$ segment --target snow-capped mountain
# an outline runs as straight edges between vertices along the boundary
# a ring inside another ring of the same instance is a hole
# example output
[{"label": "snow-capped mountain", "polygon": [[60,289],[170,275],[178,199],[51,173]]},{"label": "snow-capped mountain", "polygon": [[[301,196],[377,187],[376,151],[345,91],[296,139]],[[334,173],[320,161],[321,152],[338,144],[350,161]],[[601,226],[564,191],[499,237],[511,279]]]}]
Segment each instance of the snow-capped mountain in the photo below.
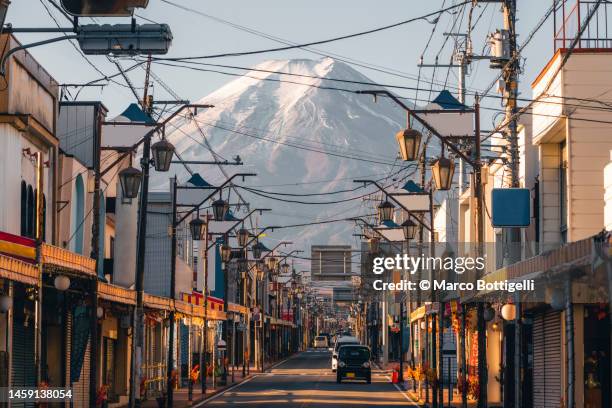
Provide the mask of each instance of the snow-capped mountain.
[{"label": "snow-capped mountain", "polygon": [[[307,194],[348,190],[358,187],[352,180],[358,178],[379,179],[398,170],[397,147],[394,134],[405,125],[405,113],[383,97],[375,104],[371,96],[341,91],[374,88],[350,82],[373,82],[368,78],[348,65],[329,58],[318,60],[274,60],[261,63],[252,70],[197,102],[216,106],[198,113],[194,120],[180,119],[167,129],[168,137],[184,160],[211,160],[211,148],[220,160],[240,156],[246,165],[225,167],[226,173],[253,172],[259,176],[247,179],[246,185],[265,192],[280,192],[293,195],[278,196],[266,193],[259,193],[290,201],[311,202],[342,201],[374,191],[373,187],[329,195],[303,196]],[[273,201],[247,190],[237,190],[252,207],[271,207],[274,212],[264,215],[260,225],[289,225],[346,217],[369,212],[372,204],[359,199],[327,205],[308,205],[295,202]],[[312,244],[355,244],[353,224],[345,222],[279,230],[270,235],[269,246],[279,239],[290,239],[308,253]],[[216,185],[225,179],[217,166],[190,166],[192,171],[197,171],[207,181]],[[187,171],[180,165],[172,169],[182,181],[188,178]],[[231,202],[237,202],[236,192],[232,192]],[[161,185],[163,180],[158,179],[154,184]]]}]

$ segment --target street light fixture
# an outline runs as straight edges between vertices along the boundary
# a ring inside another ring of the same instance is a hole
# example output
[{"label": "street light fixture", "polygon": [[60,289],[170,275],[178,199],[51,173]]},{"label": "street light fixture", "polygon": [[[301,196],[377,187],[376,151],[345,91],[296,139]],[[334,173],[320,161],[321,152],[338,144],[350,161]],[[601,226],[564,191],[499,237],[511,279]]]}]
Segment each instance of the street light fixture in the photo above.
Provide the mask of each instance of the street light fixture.
[{"label": "street light fixture", "polygon": [[152,154],[154,167],[156,171],[161,172],[165,172],[169,171],[169,170],[175,150],[175,147],[171,143],[164,139],[162,139],[151,146],[151,150]]},{"label": "street light fixture", "polygon": [[138,197],[138,195],[142,174],[139,170],[133,167],[129,167],[124,169],[119,172],[119,178],[123,197],[129,199],[134,199]]},{"label": "street light fixture", "polygon": [[422,137],[422,133],[415,129],[408,128],[400,131],[396,134],[396,139],[398,143],[399,147],[400,155],[404,161],[412,161],[416,160],[419,150],[420,144]]},{"label": "street light fixture", "polygon": [[369,253],[374,254],[378,253],[379,249],[380,239],[379,237],[373,237],[368,240]]},{"label": "street light fixture", "polygon": [[452,183],[454,172],[454,168],[455,166],[454,161],[443,156],[441,156],[432,164],[431,169],[435,184],[437,190],[446,191],[450,189]]},{"label": "street light fixture", "polygon": [[215,221],[223,221],[225,218],[229,210],[229,203],[226,201],[220,198],[212,203],[213,215]]},{"label": "street light fixture", "polygon": [[263,269],[259,264],[256,270],[256,276],[257,280],[262,281],[264,280],[264,271]]},{"label": "street light fixture", "polygon": [[189,226],[191,234],[192,240],[196,241],[205,240],[207,232],[206,229],[206,224],[203,220],[198,217],[190,221]]},{"label": "street light fixture", "polygon": [[403,230],[404,236],[404,238],[406,241],[415,239],[418,228],[417,224],[409,218],[407,220],[403,222],[401,226]]},{"label": "street light fixture", "polygon": [[392,220],[395,207],[392,203],[387,200],[378,205],[378,209],[377,207],[378,213],[379,223],[383,223]]},{"label": "street light fixture", "polygon": [[268,259],[268,265],[269,269],[274,270],[275,270],[279,262],[279,260],[278,258],[274,256],[270,256]]},{"label": "street light fixture", "polygon": [[65,275],[59,275],[55,277],[54,282],[54,287],[59,291],[63,292],[69,289],[71,282],[69,277]]},{"label": "street light fixture", "polygon": [[239,230],[237,231],[236,235],[239,246],[244,247],[247,245],[250,235],[249,231],[243,227]]},{"label": "street light fixture", "polygon": [[223,262],[229,262],[231,258],[232,252],[232,251],[231,247],[227,244],[226,245],[225,243],[221,245],[221,250],[220,248],[221,253],[221,257]]},{"label": "street light fixture", "polygon": [[265,246],[258,241],[257,243],[252,246],[252,250],[253,256],[255,259],[259,259],[261,258],[264,247]]},{"label": "street light fixture", "polygon": [[281,265],[281,273],[285,275],[289,273],[290,265],[286,262]]}]

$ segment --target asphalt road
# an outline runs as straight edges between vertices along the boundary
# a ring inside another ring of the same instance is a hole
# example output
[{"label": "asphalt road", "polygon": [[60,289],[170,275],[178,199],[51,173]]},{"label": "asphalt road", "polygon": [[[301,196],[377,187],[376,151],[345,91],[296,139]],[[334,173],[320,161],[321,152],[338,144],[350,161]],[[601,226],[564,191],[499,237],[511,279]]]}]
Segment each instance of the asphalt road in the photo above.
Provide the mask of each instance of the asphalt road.
[{"label": "asphalt road", "polygon": [[197,406],[232,407],[236,406],[253,407],[298,407],[302,408],[323,407],[329,408],[344,407],[356,408],[365,407],[412,406],[408,398],[391,383],[385,374],[377,370],[373,370],[372,383],[358,382],[336,384],[335,374],[331,372],[331,355],[329,351],[310,350],[299,354],[277,366],[268,373],[258,375],[221,394],[217,395]]}]

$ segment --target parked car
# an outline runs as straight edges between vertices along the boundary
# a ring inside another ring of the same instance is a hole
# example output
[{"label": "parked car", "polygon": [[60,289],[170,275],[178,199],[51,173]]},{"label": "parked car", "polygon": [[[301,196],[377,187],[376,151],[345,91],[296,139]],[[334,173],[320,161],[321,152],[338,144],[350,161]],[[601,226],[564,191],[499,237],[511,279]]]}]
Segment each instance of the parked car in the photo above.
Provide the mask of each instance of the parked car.
[{"label": "parked car", "polygon": [[331,364],[332,372],[336,371],[338,363],[337,356],[338,358],[338,351],[341,346],[346,345],[359,345],[360,343],[358,339],[354,337],[350,336],[339,336],[334,346],[332,354],[332,360]]},{"label": "parked car", "polygon": [[314,345],[313,343],[314,348],[327,348],[328,346],[328,340],[326,336],[316,336],[314,340]]},{"label": "parked car", "polygon": [[337,383],[341,383],[343,379],[352,380],[365,380],[369,385],[371,382],[371,355],[370,350],[367,346],[359,345],[344,345],[339,348],[338,354]]}]

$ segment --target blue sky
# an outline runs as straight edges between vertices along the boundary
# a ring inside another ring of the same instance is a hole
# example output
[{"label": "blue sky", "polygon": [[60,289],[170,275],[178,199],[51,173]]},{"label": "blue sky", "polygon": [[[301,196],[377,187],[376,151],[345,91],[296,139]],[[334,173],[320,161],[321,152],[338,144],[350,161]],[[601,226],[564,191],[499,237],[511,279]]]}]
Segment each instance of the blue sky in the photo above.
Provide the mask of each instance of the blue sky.
[{"label": "blue sky", "polygon": [[[284,2],[265,0],[255,2],[224,0],[190,1],[185,0],[172,1],[225,20],[295,42],[308,42],[360,31],[418,16],[459,2],[455,0],[408,1],[318,0]],[[277,43],[180,9],[159,0],[150,0],[149,8],[137,11],[139,16],[170,25],[174,35],[174,41],[169,56],[201,55],[276,47]],[[330,52],[378,66],[413,77],[418,74],[417,64],[433,26],[424,20],[370,35],[336,42],[316,47],[323,52]],[[100,76],[76,51],[68,42],[31,49],[32,53],[60,83],[85,82]],[[206,95],[231,80],[230,76],[156,66],[153,71],[183,98],[194,100]],[[529,84],[552,55],[552,23],[551,18],[542,28],[524,52],[525,70],[521,78],[521,89],[524,97],[531,97]],[[16,27],[53,27],[54,23],[39,0],[12,1],[6,21]],[[480,52],[485,42],[486,34],[502,26],[502,16],[499,4],[480,4],[473,14],[474,21],[482,14],[473,32],[474,51]],[[135,99],[128,89],[114,84],[102,89],[86,89],[80,93],[79,99],[103,100],[113,116]],[[519,43],[537,23],[552,2],[548,0],[519,2],[518,19]],[[424,55],[424,62],[432,62],[441,48],[440,62],[447,62],[452,48],[450,40],[443,48],[443,32],[452,30],[453,15],[443,14],[431,42]],[[250,56],[208,60],[213,63],[251,66],[267,59],[302,58],[321,58],[302,49]],[[472,64],[472,72],[468,79],[468,87],[483,89],[499,71],[489,69],[486,61]],[[415,79],[355,67],[374,81],[409,86],[417,85]],[[90,60],[105,73],[111,74],[117,71],[103,56],[89,56]],[[22,33],[18,38],[25,43],[57,34],[34,35]],[[143,82],[143,71],[138,69],[130,73],[131,80],[140,87]],[[159,99],[169,99],[169,95],[156,83],[154,96]],[[436,70],[436,80],[444,82],[447,77],[447,68]],[[43,0],[62,25],[69,24],[56,10]],[[469,5],[459,19],[464,32],[466,25]],[[453,86],[457,83],[455,72],[449,72],[447,82]],[[422,78],[431,78],[433,71],[423,68]],[[485,104],[499,108],[499,100],[490,100]],[[430,89],[427,80],[420,82],[420,88]],[[414,97],[414,92],[406,91],[403,96]],[[423,92],[418,96],[425,99],[429,92]],[[129,22],[127,18],[111,22]],[[83,18],[82,23],[92,22]]]}]

